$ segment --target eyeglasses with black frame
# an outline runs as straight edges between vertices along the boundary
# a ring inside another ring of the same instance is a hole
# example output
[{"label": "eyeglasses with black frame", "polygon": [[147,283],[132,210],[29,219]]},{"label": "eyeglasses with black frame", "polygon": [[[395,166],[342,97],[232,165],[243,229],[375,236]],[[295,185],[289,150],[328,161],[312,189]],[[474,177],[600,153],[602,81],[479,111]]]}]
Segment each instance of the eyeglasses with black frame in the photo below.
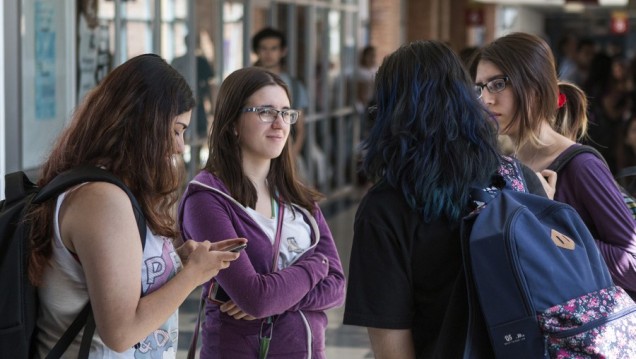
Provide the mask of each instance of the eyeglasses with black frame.
[{"label": "eyeglasses with black frame", "polygon": [[510,80],[508,76],[503,76],[491,80],[484,84],[480,83],[476,83],[474,86],[474,90],[477,96],[477,98],[481,98],[483,93],[484,86],[491,94],[501,93],[506,87],[506,83]]},{"label": "eyeglasses with black frame", "polygon": [[279,110],[269,107],[250,107],[248,108],[244,108],[241,112],[245,113],[248,112],[254,112],[258,113],[260,120],[265,123],[273,123],[277,118],[279,113],[285,123],[289,124],[293,124],[297,122],[299,115],[299,111],[291,109]]}]

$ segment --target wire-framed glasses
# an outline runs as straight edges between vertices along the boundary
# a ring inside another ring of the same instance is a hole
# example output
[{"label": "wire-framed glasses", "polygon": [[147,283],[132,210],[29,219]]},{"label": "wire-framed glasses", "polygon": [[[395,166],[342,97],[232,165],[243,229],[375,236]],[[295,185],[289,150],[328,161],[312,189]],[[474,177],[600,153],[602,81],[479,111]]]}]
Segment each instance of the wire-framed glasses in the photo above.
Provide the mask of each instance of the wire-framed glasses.
[{"label": "wire-framed glasses", "polygon": [[293,124],[297,122],[299,115],[299,111],[291,109],[279,110],[269,107],[252,107],[248,108],[244,108],[241,112],[254,112],[258,113],[260,120],[265,123],[273,123],[280,114],[284,122],[288,124]]},{"label": "wire-framed glasses", "polygon": [[509,80],[509,76],[501,76],[503,77],[496,78],[491,80],[486,83],[476,83],[474,86],[474,90],[477,96],[477,98],[481,98],[483,93],[484,86],[491,94],[495,94],[501,92],[506,88],[506,84]]}]

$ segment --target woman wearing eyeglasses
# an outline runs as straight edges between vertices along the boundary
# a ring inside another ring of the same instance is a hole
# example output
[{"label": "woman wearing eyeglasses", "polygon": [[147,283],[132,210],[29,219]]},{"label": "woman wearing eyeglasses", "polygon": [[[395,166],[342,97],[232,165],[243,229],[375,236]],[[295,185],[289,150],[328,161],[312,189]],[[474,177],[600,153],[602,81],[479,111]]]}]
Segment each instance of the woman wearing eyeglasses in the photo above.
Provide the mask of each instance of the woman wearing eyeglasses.
[{"label": "woman wearing eyeglasses", "polygon": [[204,169],[188,186],[179,208],[179,219],[183,235],[187,238],[200,238],[214,242],[226,238],[243,237],[249,239],[245,254],[220,276],[215,277],[216,285],[207,284],[204,289],[206,319],[203,328],[201,358],[325,358],[325,333],[327,322],[325,310],[341,305],[344,299],[345,278],[333,238],[317,203],[319,194],[302,184],[296,176],[290,150],[289,130],[298,118],[298,112],[290,108],[288,88],[277,75],[258,67],[251,67],[235,71],[225,79],[219,90],[214,123],[209,140],[209,158]]},{"label": "woman wearing eyeglasses", "polygon": [[[535,171],[541,172],[579,146],[575,141],[585,136],[587,123],[585,94],[576,86],[568,83],[558,83],[553,54],[545,41],[534,35],[523,33],[514,33],[498,39],[480,49],[471,66],[471,71],[478,96],[498,122],[500,133],[509,135],[514,143],[516,158]],[[608,168],[603,161],[591,153],[580,153],[575,156],[559,171],[554,199],[571,205],[576,209],[595,238],[616,283],[629,291],[636,291],[636,224],[621,195]]]}]

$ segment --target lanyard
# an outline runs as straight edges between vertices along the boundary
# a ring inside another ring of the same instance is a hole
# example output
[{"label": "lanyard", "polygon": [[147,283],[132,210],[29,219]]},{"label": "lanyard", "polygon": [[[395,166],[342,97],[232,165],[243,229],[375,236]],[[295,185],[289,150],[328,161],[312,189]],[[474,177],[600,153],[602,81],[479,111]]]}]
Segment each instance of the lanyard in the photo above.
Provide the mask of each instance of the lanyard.
[{"label": "lanyard", "polygon": [[[259,359],[266,359],[268,354],[270,342],[272,337],[274,321],[272,315],[262,320],[259,335]],[[284,212],[284,205],[280,205],[272,198],[272,213],[276,213],[274,208],[278,205],[278,214],[277,212],[278,219],[275,238],[273,248],[273,257],[272,272],[277,271],[278,267],[277,267],[283,222]]]}]

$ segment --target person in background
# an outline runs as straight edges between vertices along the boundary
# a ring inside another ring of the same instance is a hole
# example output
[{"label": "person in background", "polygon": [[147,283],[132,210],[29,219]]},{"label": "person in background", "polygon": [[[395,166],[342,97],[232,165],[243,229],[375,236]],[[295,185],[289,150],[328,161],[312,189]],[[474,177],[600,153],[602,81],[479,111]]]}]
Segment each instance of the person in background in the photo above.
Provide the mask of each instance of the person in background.
[{"label": "person in background", "polygon": [[[90,358],[135,358],[149,355],[166,358],[176,358],[178,330],[177,309],[193,290],[240,256],[236,253],[217,251],[230,244],[245,243],[244,239],[228,240],[211,243],[200,237],[200,242],[188,241],[175,253],[173,242],[179,236],[172,213],[180,183],[181,174],[175,157],[184,151],[184,133],[189,124],[194,100],[190,89],[181,75],[157,55],[147,54],[132,58],[112,71],[80,104],[67,128],[62,132],[42,167],[42,175],[38,185],[46,185],[59,173],[78,166],[97,166],[112,172],[128,186],[142,208],[147,224],[146,242],[143,250],[136,221],[128,194],[116,185],[104,182],[92,182],[78,185],[46,204],[38,207],[29,214],[32,251],[29,262],[29,278],[38,288],[40,312],[37,323],[36,358],[44,358],[89,299],[97,328],[90,349]],[[76,338],[65,354],[68,358],[77,357],[81,339]]]},{"label": "person in background", "polygon": [[636,166],[636,115],[624,123],[622,128],[619,142],[617,146],[617,167],[618,171],[628,167]]},{"label": "person in background", "polygon": [[286,37],[284,33],[271,27],[268,27],[261,30],[254,35],[252,39],[252,50],[257,56],[257,61],[254,66],[261,67],[279,76],[285,83],[290,91],[290,95],[293,107],[301,111],[299,117],[298,123],[294,128],[292,154],[295,158],[302,158],[301,154],[305,140],[305,128],[303,115],[303,111],[307,111],[309,104],[309,100],[305,86],[300,80],[286,72],[284,62],[288,50]]},{"label": "person in background", "polygon": [[629,120],[622,124],[622,129],[618,138],[616,158],[617,158],[617,179],[622,186],[634,197],[636,194],[636,174],[631,174],[636,168],[636,116],[632,116]]},{"label": "person in background", "polygon": [[357,96],[356,103],[356,107],[359,113],[366,114],[367,108],[373,97],[373,81],[378,68],[376,60],[376,50],[374,46],[368,45],[363,48],[360,54],[360,59],[359,66],[356,70],[356,92]]},{"label": "person in background", "polygon": [[[356,110],[360,119],[359,123],[360,131],[358,138],[351,138],[356,144],[367,137],[371,127],[371,123],[369,110],[372,105],[373,97],[373,87],[375,75],[378,69],[376,58],[376,48],[371,45],[367,45],[361,50],[360,57],[359,66],[356,70],[355,82],[356,86],[356,100],[355,104]],[[369,185],[367,178],[361,170],[357,167],[357,184],[364,187]],[[363,155],[358,145],[356,156],[356,165],[359,167],[361,163],[361,159]]]},{"label": "person in background", "polygon": [[[194,126],[192,126],[196,135],[196,139],[204,141],[207,139],[207,134],[209,125],[208,120],[208,115],[212,113],[213,97],[211,82],[215,74],[214,69],[206,57],[195,49],[194,58],[195,69],[196,97],[196,113]],[[192,50],[190,48],[191,35],[189,34],[184,37],[185,46],[188,50],[184,55],[174,58],[171,64],[176,69],[187,79],[190,75],[190,54]],[[200,162],[199,154],[195,147],[192,154],[197,164]],[[197,33],[195,47],[199,45],[199,37]]]},{"label": "person in background", "polygon": [[[206,318],[202,332],[201,358],[219,358],[246,359],[270,357],[281,358],[325,358],[325,332],[328,324],[325,310],[342,305],[344,298],[345,278],[333,238],[317,202],[320,195],[303,184],[296,176],[291,153],[290,130],[299,118],[298,110],[291,108],[288,86],[276,74],[259,67],[250,67],[234,71],[222,82],[217,99],[215,120],[209,139],[210,155],[205,167],[189,184],[179,206],[180,228],[184,237],[218,241],[228,236],[248,238],[249,244],[240,258],[215,278],[217,285],[206,283]],[[228,295],[221,299],[219,287]]]},{"label": "person in background", "polygon": [[582,87],[589,99],[589,114],[590,124],[588,132],[589,144],[597,149],[604,157],[612,172],[616,173],[616,149],[618,145],[617,140],[620,136],[620,131],[623,123],[629,116],[631,104],[630,94],[628,90],[625,62],[621,56],[611,56],[604,52],[597,52],[591,61],[588,79],[583,87]]},{"label": "person in background", "polygon": [[571,82],[580,87],[584,86],[590,74],[590,64],[592,63],[592,59],[596,53],[596,43],[591,38],[579,38],[576,44],[576,49],[574,52],[574,66],[570,66],[565,72],[565,68],[560,75],[561,80]]},{"label": "person in background", "polygon": [[574,35],[570,34],[566,34],[558,41],[558,54],[557,65],[559,77],[563,80],[573,82],[577,80],[578,67],[576,62],[576,58],[578,41]]},{"label": "person in background", "polygon": [[[516,158],[533,170],[539,172],[547,168],[560,157],[579,146],[575,141],[577,136],[584,136],[587,123],[585,112],[576,109],[585,108],[586,95],[573,84],[558,82],[553,55],[547,43],[536,35],[524,33],[513,33],[495,40],[481,48],[471,67],[474,82],[480,89],[481,100],[499,123],[500,132],[509,135],[514,142]],[[559,171],[554,199],[569,204],[576,209],[592,234],[608,266],[615,283],[633,295],[636,290],[636,239],[634,235],[636,224],[626,205],[609,169],[602,160],[591,153],[580,153],[573,158]],[[562,111],[570,112],[567,125],[562,124],[559,116]],[[572,116],[577,110],[580,116]],[[555,121],[561,125],[555,127]]]},{"label": "person in background", "polygon": [[[488,114],[475,95],[472,82],[459,57],[445,44],[435,41],[418,41],[403,46],[385,58],[376,75],[374,91],[376,103],[374,124],[364,146],[367,152],[362,166],[374,184],[360,202],[355,218],[344,319],[344,324],[367,327],[374,355],[378,359],[405,358],[463,358],[468,322],[468,303],[460,243],[459,221],[469,212],[469,188],[475,183],[490,184],[493,175],[504,169],[519,174],[523,171],[514,160],[500,156],[498,152],[496,123]],[[537,175],[530,173],[517,176],[521,185],[515,189],[546,195]],[[492,350],[487,344],[481,349],[486,357],[493,357]]]}]

